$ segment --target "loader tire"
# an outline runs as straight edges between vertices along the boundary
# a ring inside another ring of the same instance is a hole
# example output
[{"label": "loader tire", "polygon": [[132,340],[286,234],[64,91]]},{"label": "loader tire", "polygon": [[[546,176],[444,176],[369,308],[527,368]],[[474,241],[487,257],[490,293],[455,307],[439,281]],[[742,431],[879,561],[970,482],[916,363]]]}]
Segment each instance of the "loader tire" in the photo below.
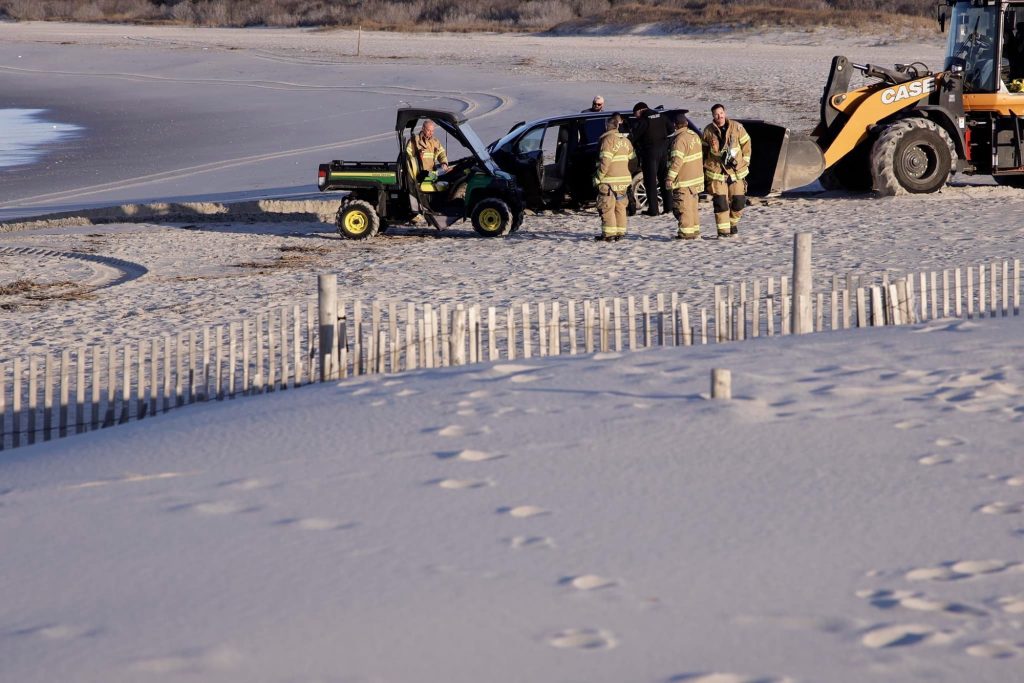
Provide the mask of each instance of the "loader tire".
[{"label": "loader tire", "polygon": [[361,240],[373,237],[380,231],[380,219],[376,211],[370,203],[360,200],[355,200],[346,203],[339,209],[336,222],[339,234],[348,239]]},{"label": "loader tire", "polygon": [[871,153],[871,171],[874,190],[880,195],[889,196],[906,193],[930,193],[940,190],[948,181],[956,154],[951,138],[941,126],[923,117],[915,117],[895,121],[883,130],[873,145]]}]

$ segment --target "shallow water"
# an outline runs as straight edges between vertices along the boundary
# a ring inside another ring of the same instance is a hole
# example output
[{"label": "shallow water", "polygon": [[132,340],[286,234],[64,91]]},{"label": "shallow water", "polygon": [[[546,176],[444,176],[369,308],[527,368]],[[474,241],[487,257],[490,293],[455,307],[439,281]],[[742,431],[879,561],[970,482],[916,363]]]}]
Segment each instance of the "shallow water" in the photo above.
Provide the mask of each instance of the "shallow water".
[{"label": "shallow water", "polygon": [[38,160],[45,152],[44,146],[76,136],[82,128],[73,124],[55,123],[45,119],[46,109],[0,109],[0,168],[29,164]]}]

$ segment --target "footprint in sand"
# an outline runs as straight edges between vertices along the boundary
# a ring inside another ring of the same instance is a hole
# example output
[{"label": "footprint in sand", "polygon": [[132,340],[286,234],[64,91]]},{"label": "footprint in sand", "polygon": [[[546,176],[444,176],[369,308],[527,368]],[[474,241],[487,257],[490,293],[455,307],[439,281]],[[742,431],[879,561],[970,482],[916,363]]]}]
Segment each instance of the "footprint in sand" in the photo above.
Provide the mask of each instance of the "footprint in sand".
[{"label": "footprint in sand", "polygon": [[941,448],[961,446],[965,445],[966,441],[957,437],[939,437],[934,441],[934,445]]},{"label": "footprint in sand", "polygon": [[668,679],[668,683],[794,683],[794,679],[786,677],[780,678],[761,676],[750,676],[731,673],[712,672],[708,673],[693,673],[678,675]]},{"label": "footprint in sand", "polygon": [[189,650],[183,652],[161,657],[142,659],[135,662],[130,666],[131,670],[142,673],[161,674],[202,674],[212,672],[224,672],[237,670],[245,660],[240,652],[228,647]]},{"label": "footprint in sand", "polygon": [[975,509],[977,511],[985,514],[994,515],[1006,515],[1019,514],[1024,512],[1024,502],[1010,502],[996,501],[990,503],[984,504]]},{"label": "footprint in sand", "polygon": [[585,574],[585,575],[565,577],[559,581],[560,584],[570,586],[576,590],[585,591],[597,590],[611,587],[617,585],[616,581],[592,574]]},{"label": "footprint in sand", "polygon": [[228,500],[222,500],[218,501],[210,501],[193,504],[178,505],[170,510],[175,511],[191,511],[206,516],[216,516],[246,513],[258,511],[260,508],[257,506],[244,504],[240,502]]},{"label": "footprint in sand", "polygon": [[435,484],[442,489],[457,490],[473,489],[491,487],[495,485],[492,480],[484,479],[461,479],[447,478],[449,479],[437,480],[428,483]]},{"label": "footprint in sand", "polygon": [[547,637],[546,642],[553,647],[563,649],[601,650],[615,648],[618,644],[617,640],[612,632],[603,629],[581,628],[574,628],[557,632]]},{"label": "footprint in sand", "polygon": [[14,635],[52,641],[67,641],[95,636],[100,633],[101,629],[70,624],[54,623],[15,631]]},{"label": "footprint in sand", "polygon": [[434,455],[440,459],[453,459],[465,462],[483,462],[496,459],[503,457],[502,455],[493,454],[485,451],[470,449],[466,449],[459,451],[445,451],[435,452]]},{"label": "footprint in sand", "polygon": [[239,491],[248,491],[257,490],[269,487],[269,483],[263,480],[255,478],[244,478],[240,479],[230,480],[219,483],[217,486]]},{"label": "footprint in sand", "polygon": [[1024,614],[1024,594],[1021,595],[1009,596],[998,598],[995,603],[1005,612],[1009,614]]},{"label": "footprint in sand", "polygon": [[917,611],[941,613],[952,616],[963,617],[982,617],[988,614],[985,610],[964,604],[930,598],[922,594],[908,591],[880,589],[874,590],[858,591],[857,596],[868,600],[873,606],[883,609],[889,609],[897,607]]},{"label": "footprint in sand", "polygon": [[946,644],[956,639],[959,634],[953,631],[941,630],[931,626],[919,624],[887,624],[873,627],[863,634],[861,641],[865,647],[875,649],[901,647],[923,644],[928,645],[937,645]]},{"label": "footprint in sand", "polygon": [[522,549],[552,549],[556,547],[554,539],[544,536],[516,536],[505,540],[511,549],[517,550]]},{"label": "footprint in sand", "polygon": [[905,573],[904,578],[909,581],[947,581],[969,579],[984,575],[999,573],[1005,571],[1018,571],[1023,567],[1020,563],[994,559],[986,560],[965,560],[947,563],[938,566],[913,569]]},{"label": "footprint in sand", "polygon": [[513,507],[504,507],[498,508],[497,513],[504,514],[517,518],[528,518],[537,516],[550,514],[549,511],[539,507],[530,505],[524,505]]},{"label": "footprint in sand", "polygon": [[951,464],[963,460],[959,456],[936,454],[928,454],[917,459],[918,463],[925,466],[930,466]]},{"label": "footprint in sand", "polygon": [[898,429],[905,430],[915,429],[925,427],[929,423],[919,420],[906,420],[895,423],[893,426]]},{"label": "footprint in sand", "polygon": [[1019,487],[1024,486],[1024,475],[1011,476],[1009,475],[1000,475],[990,474],[983,477],[988,480],[1001,483],[1013,487]]},{"label": "footprint in sand", "polygon": [[309,518],[288,518],[276,521],[274,524],[280,526],[287,526],[308,531],[332,531],[353,528],[356,524],[342,522],[334,519],[317,517],[311,517]]},{"label": "footprint in sand", "polygon": [[987,642],[983,642],[970,645],[965,650],[966,654],[977,657],[996,659],[1006,659],[1021,656],[1024,652],[1024,643],[1015,643],[1004,640],[994,640]]},{"label": "footprint in sand", "polygon": [[127,474],[116,477],[70,485],[64,488],[71,490],[98,487],[118,483],[133,483],[176,478],[195,474],[195,472],[186,473],[178,472],[162,472],[164,473],[146,474]]},{"label": "footprint in sand", "polygon": [[468,432],[466,427],[459,425],[449,425],[437,430],[437,435],[445,437],[460,437],[465,436]]}]

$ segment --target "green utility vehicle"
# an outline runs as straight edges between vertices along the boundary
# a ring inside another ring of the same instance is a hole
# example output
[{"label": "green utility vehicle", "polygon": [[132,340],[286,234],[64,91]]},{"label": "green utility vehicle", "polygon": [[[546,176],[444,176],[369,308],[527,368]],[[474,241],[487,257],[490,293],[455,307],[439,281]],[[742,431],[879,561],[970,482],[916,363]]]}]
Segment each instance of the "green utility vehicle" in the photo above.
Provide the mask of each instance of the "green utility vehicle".
[{"label": "green utility vehicle", "polygon": [[[468,218],[479,235],[487,237],[506,236],[520,227],[524,216],[522,192],[511,175],[499,169],[476,134],[464,119],[451,112],[413,108],[399,108],[395,124],[399,153],[397,162],[334,161],[318,166],[318,187],[320,191],[343,191],[348,193],[338,211],[336,222],[341,235],[350,239],[366,239],[386,230],[389,224],[408,223],[420,215],[430,225],[439,230]],[[422,170],[412,142],[415,129],[428,119],[432,122],[470,152],[470,156],[450,162],[448,171],[439,174]]]}]

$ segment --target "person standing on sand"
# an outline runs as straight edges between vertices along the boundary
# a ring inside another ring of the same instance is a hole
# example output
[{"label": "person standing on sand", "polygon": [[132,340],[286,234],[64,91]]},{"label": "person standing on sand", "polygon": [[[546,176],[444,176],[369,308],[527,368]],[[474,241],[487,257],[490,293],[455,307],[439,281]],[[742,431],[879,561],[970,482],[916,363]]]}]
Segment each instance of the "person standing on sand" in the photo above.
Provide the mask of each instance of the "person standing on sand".
[{"label": "person standing on sand", "polygon": [[623,122],[621,115],[615,114],[606,121],[606,132],[600,137],[600,150],[594,182],[598,190],[597,207],[602,220],[602,233],[594,238],[600,241],[617,241],[625,236],[627,228],[627,190],[630,186],[632,178],[629,168],[629,161],[636,158],[633,147],[627,136],[618,131]]},{"label": "person standing on sand", "polygon": [[640,150],[643,178],[647,196],[647,213],[651,216],[659,215],[659,197],[665,212],[669,210],[672,199],[670,191],[665,182],[666,164],[668,152],[668,137],[674,133],[674,126],[661,111],[650,109],[645,102],[638,102],[633,109],[635,120],[633,124],[632,138],[636,147]]},{"label": "person standing on sand", "polygon": [[704,178],[702,144],[700,136],[689,128],[689,124],[685,112],[680,112],[674,117],[675,132],[671,138],[672,146],[669,159],[666,183],[672,192],[672,210],[678,221],[676,237],[680,239],[700,239],[700,231],[698,204],[698,194],[704,190]]},{"label": "person standing on sand", "polygon": [[596,95],[593,99],[591,108],[585,109],[580,112],[582,113],[595,113],[604,111],[604,98],[600,95]]},{"label": "person standing on sand", "polygon": [[713,121],[703,131],[704,170],[708,187],[712,196],[718,234],[719,238],[737,234],[742,211],[746,204],[746,178],[749,173],[751,154],[750,136],[739,122],[728,119],[724,105],[716,103],[712,108]]}]

